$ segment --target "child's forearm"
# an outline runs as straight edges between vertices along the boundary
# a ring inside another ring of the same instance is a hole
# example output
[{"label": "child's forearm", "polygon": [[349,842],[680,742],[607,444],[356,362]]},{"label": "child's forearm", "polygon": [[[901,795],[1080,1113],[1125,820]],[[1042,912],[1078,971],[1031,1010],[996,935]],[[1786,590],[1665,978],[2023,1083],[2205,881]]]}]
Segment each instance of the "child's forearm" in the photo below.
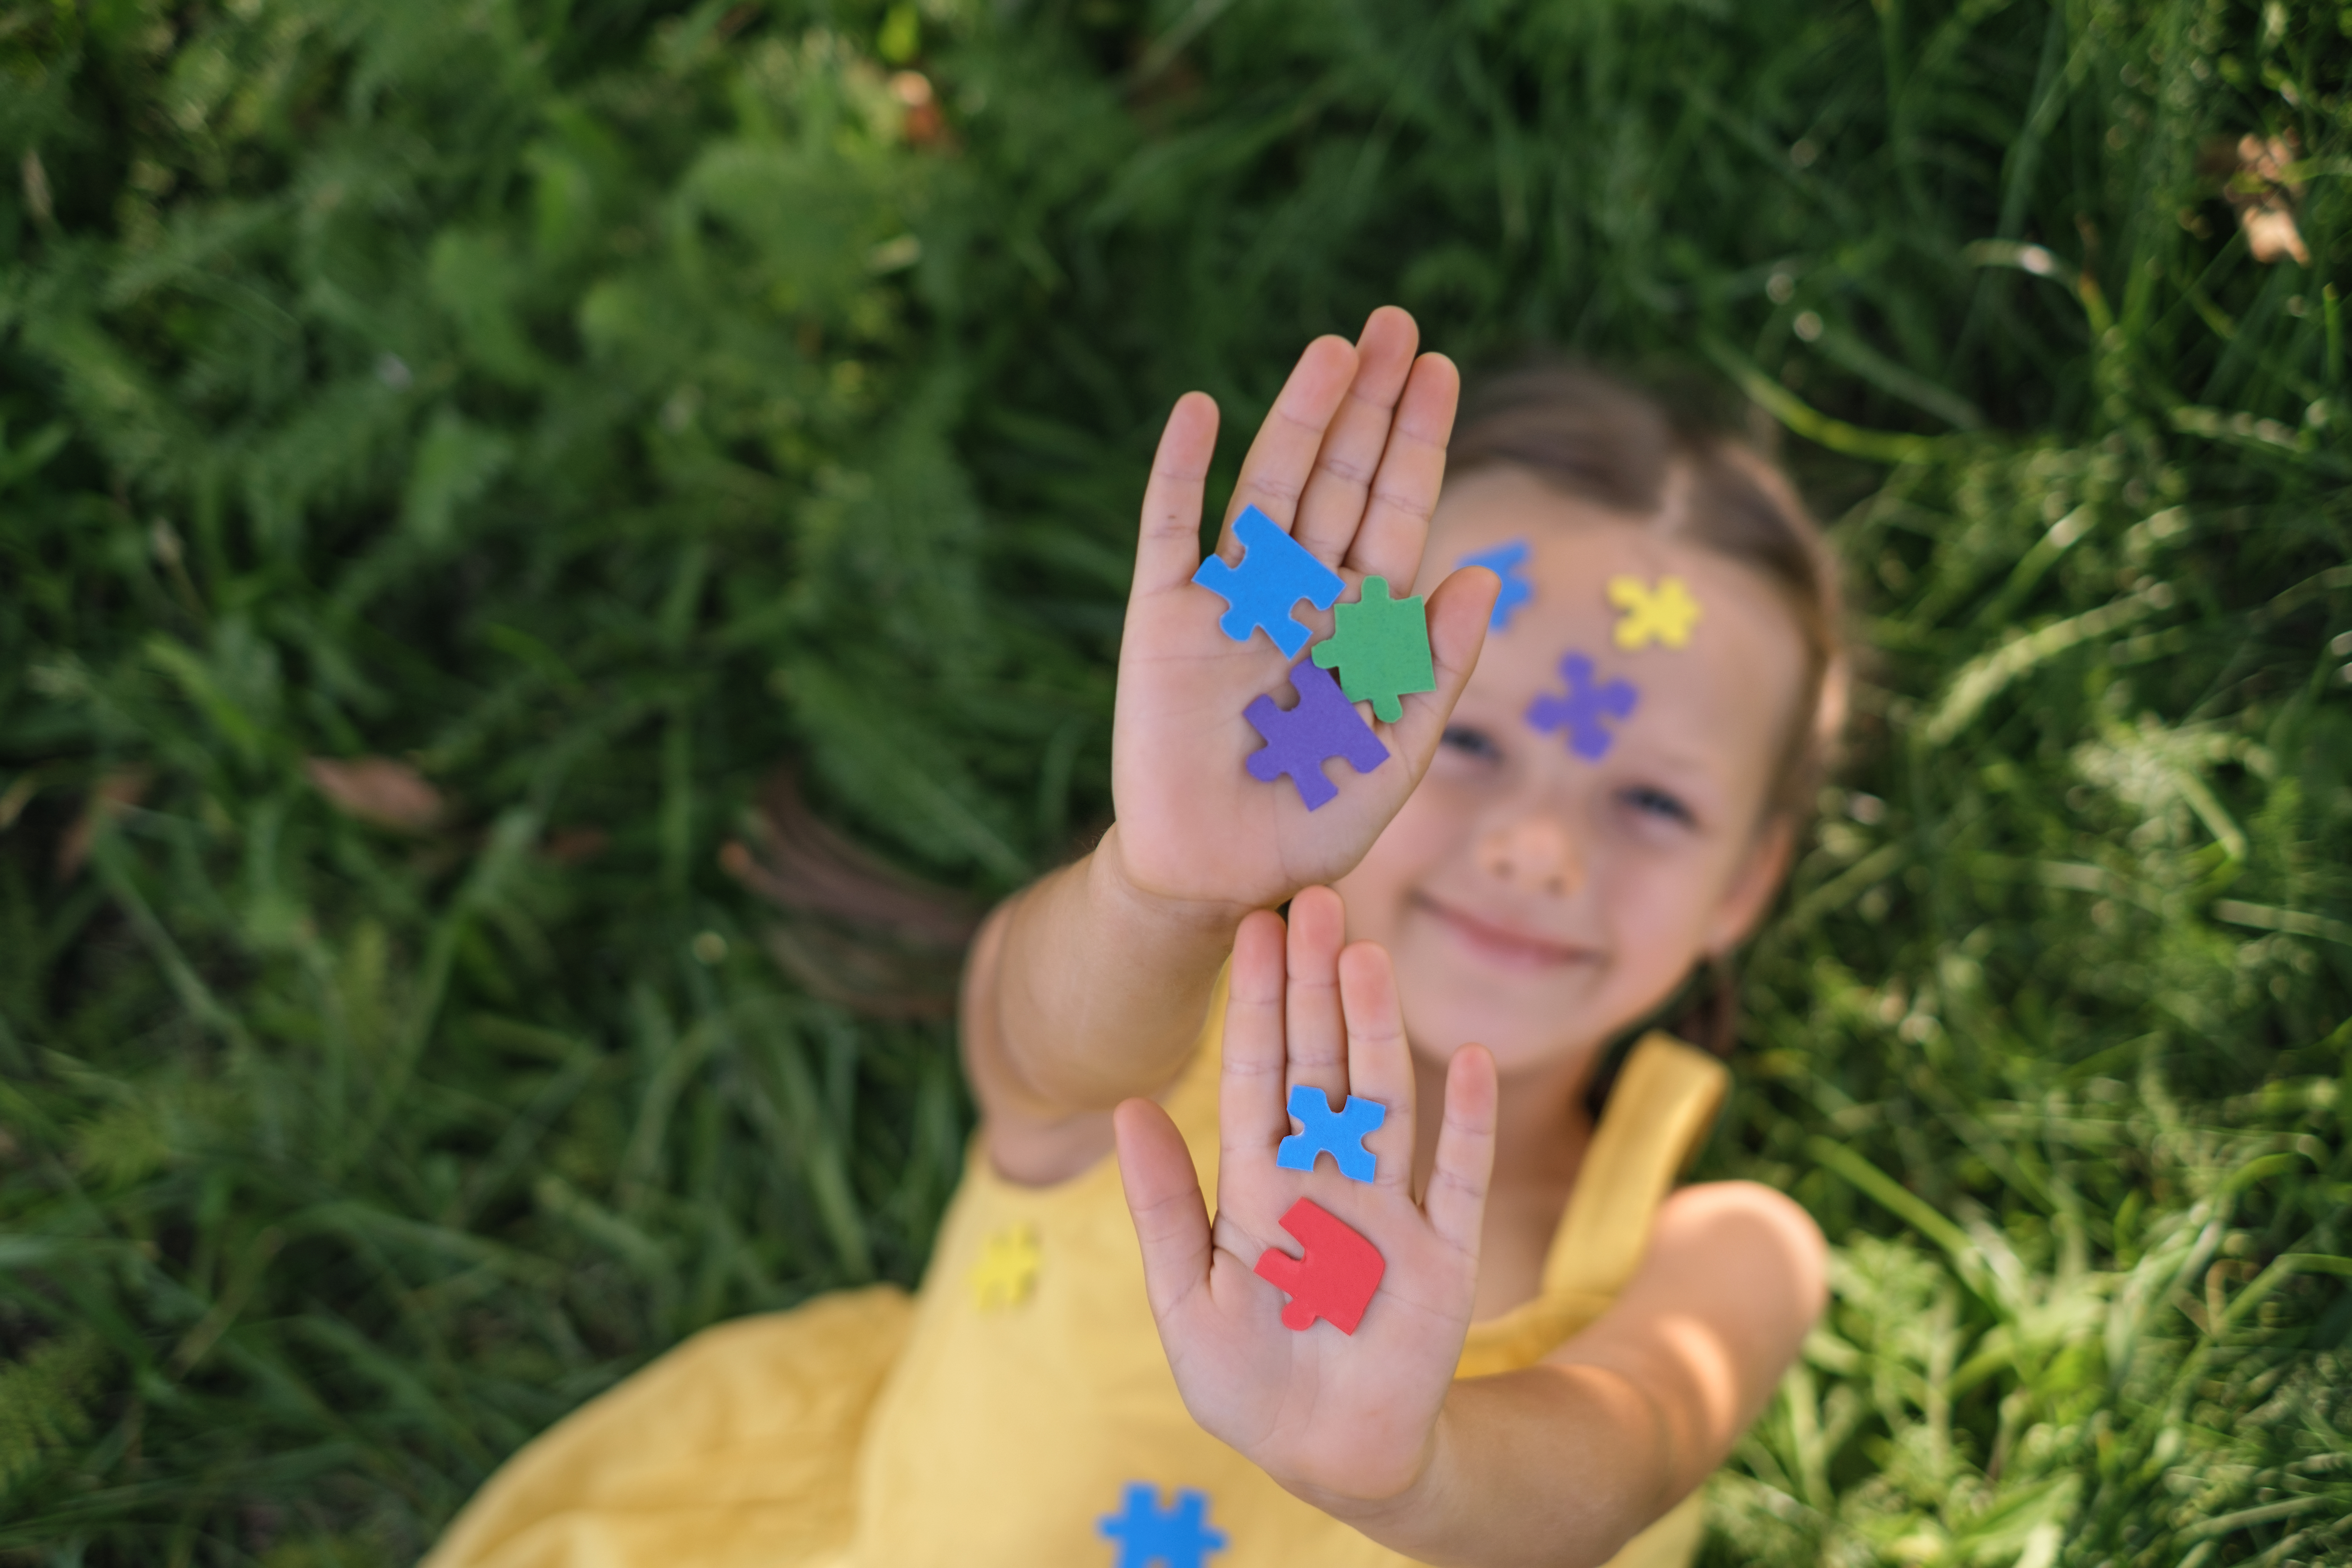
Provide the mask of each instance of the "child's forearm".
[{"label": "child's forearm", "polygon": [[1124,871],[1116,824],[1091,854],[1032,886],[999,912],[999,929],[979,945],[966,1002],[966,1044],[977,1086],[1030,1119],[1110,1109],[1125,1098],[1157,1093],[1176,1076],[1198,1036],[1210,998],[1244,907],[1175,900],[1138,889]]}]

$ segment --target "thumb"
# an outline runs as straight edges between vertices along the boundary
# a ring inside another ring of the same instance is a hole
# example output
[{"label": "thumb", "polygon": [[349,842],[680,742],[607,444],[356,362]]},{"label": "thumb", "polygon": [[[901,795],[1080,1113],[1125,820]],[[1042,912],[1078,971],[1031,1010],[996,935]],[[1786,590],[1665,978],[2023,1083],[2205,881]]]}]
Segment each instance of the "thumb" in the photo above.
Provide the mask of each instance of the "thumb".
[{"label": "thumb", "polygon": [[1155,1320],[1163,1322],[1188,1296],[1208,1284],[1213,1256],[1211,1226],[1196,1172],[1182,1137],[1166,1110],[1152,1100],[1130,1098],[1114,1110],[1113,1122],[1118,1163],[1128,1206],[1139,1241],[1148,1297]]}]

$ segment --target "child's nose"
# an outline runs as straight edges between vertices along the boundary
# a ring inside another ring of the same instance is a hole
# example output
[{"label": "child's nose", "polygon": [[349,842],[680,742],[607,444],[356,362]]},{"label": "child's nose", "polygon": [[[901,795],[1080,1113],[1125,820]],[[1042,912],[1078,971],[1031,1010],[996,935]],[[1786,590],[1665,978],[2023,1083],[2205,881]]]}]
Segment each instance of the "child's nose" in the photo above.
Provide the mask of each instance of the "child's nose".
[{"label": "child's nose", "polygon": [[1544,813],[1530,813],[1496,826],[1484,836],[1478,847],[1481,868],[1498,879],[1527,891],[1563,897],[1580,886],[1584,877],[1581,860],[1572,838],[1558,818]]}]

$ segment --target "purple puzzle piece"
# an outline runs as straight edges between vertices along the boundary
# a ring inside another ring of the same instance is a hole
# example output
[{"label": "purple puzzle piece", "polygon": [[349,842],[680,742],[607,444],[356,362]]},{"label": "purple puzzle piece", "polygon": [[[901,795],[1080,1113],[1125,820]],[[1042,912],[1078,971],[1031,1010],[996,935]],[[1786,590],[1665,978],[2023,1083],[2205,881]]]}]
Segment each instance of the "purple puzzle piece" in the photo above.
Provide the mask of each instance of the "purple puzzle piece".
[{"label": "purple puzzle piece", "polygon": [[1344,588],[1344,581],[1252,504],[1234,521],[1234,535],[1245,549],[1241,566],[1230,566],[1213,553],[1204,559],[1192,580],[1227,600],[1230,607],[1220,618],[1220,628],[1233,640],[1245,643],[1261,626],[1287,658],[1295,658],[1310,636],[1310,629],[1294,617],[1293,606],[1303,598],[1320,610],[1328,610]]},{"label": "purple puzzle piece", "polygon": [[1323,763],[1331,757],[1344,758],[1359,773],[1367,773],[1388,759],[1390,752],[1346,699],[1332,673],[1305,660],[1291,668],[1288,677],[1300,700],[1290,710],[1280,710],[1270,696],[1260,695],[1245,708],[1244,716],[1268,743],[1244,761],[1249,774],[1269,784],[1288,773],[1310,812],[1337,796],[1337,788],[1324,773]]},{"label": "purple puzzle piece", "polygon": [[1559,668],[1570,688],[1567,696],[1538,696],[1527,711],[1527,721],[1537,730],[1549,732],[1566,727],[1571,752],[1585,760],[1597,762],[1605,756],[1615,736],[1601,721],[1606,715],[1622,722],[1633,712],[1639,696],[1634,686],[1620,679],[1595,685],[1593,662],[1582,654],[1570,652],[1562,658]]}]

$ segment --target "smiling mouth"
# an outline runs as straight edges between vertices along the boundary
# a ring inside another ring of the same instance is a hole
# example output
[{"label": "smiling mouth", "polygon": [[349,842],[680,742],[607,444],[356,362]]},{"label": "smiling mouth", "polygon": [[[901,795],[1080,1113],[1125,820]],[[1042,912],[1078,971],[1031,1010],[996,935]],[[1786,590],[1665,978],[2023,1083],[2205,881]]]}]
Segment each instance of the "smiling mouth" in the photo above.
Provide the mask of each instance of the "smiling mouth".
[{"label": "smiling mouth", "polygon": [[1416,894],[1413,901],[1472,952],[1491,963],[1517,969],[1552,968],[1593,959],[1596,955],[1589,949],[1529,934],[1494,924],[1423,894]]}]

